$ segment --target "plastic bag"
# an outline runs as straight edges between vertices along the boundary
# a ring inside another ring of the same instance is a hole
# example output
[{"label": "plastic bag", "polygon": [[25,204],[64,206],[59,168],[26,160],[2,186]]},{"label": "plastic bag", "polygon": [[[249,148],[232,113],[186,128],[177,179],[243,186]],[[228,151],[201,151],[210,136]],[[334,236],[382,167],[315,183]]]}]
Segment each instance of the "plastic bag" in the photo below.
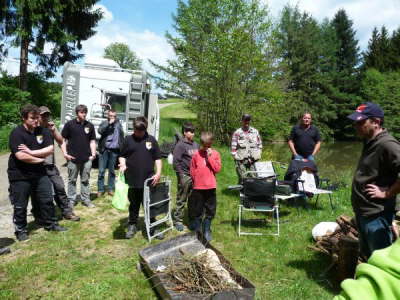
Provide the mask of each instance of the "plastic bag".
[{"label": "plastic bag", "polygon": [[115,186],[115,191],[114,195],[112,199],[112,204],[116,209],[123,210],[127,210],[128,208],[129,203],[128,196],[129,185],[125,182],[125,178],[123,173],[119,172],[118,178],[117,178]]},{"label": "plastic bag", "polygon": [[338,224],[335,222],[319,222],[312,230],[312,235],[315,241],[319,237],[321,237],[328,234],[329,233],[333,233],[335,230],[339,228],[339,224]]},{"label": "plastic bag", "polygon": [[168,164],[172,165],[173,163],[173,154],[171,153],[170,152],[167,159],[168,163]]}]

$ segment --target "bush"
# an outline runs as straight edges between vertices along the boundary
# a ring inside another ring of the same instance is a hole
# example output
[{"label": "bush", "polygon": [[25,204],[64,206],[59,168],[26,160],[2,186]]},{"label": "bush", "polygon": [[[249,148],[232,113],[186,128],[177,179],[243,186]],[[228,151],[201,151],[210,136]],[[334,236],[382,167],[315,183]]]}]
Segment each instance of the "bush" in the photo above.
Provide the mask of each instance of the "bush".
[{"label": "bush", "polygon": [[10,148],[8,146],[9,136],[13,128],[15,128],[15,125],[7,125],[9,126],[4,126],[0,128],[0,152],[6,151]]}]

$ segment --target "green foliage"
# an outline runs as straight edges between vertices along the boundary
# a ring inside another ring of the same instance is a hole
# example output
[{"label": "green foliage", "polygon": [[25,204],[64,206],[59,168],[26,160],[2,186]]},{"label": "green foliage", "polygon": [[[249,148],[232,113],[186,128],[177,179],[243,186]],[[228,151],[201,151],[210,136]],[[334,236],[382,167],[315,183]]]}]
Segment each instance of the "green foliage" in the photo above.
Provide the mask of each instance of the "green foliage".
[{"label": "green foliage", "polygon": [[[4,151],[10,150],[9,149],[9,138],[11,131],[14,127],[14,125],[6,125],[0,127],[0,153]],[[1,119],[1,115],[0,117]]]},{"label": "green foliage", "polygon": [[5,74],[2,74],[2,77],[0,79],[0,127],[10,124],[17,123],[20,121],[20,109],[23,105],[27,104],[30,96],[30,92],[25,92],[18,89],[13,78],[9,77]]},{"label": "green foliage", "polygon": [[15,124],[20,122],[20,116],[19,112],[21,107],[25,104],[30,103],[40,106],[47,106],[52,111],[53,117],[59,117],[61,108],[61,92],[62,88],[60,83],[48,82],[40,75],[36,73],[28,73],[28,91],[21,91],[18,87],[18,77],[7,76],[5,73],[0,79],[0,126],[1,126],[11,123]]},{"label": "green foliage", "polygon": [[157,69],[165,74],[167,78],[157,78],[159,86],[170,92],[183,96],[190,101],[194,110],[197,113],[201,129],[211,130],[219,141],[228,141],[231,133],[236,127],[241,114],[260,104],[262,98],[269,98],[268,89],[272,84],[272,72],[270,52],[271,23],[269,19],[267,10],[256,0],[249,1],[237,0],[221,0],[213,1],[192,0],[188,1],[178,1],[178,8],[174,19],[177,36],[167,35],[168,41],[174,49],[177,59],[169,62],[167,66],[154,65]]},{"label": "green foliage", "polygon": [[335,109],[338,117],[330,122],[330,127],[333,129],[335,138],[342,139],[353,137],[353,129],[350,122],[348,122],[347,117],[361,101],[359,94],[360,83],[358,66],[360,62],[360,56],[358,42],[355,37],[356,33],[352,27],[354,22],[349,19],[344,9],[340,9],[331,22],[335,30],[338,43],[335,54],[336,64],[336,68],[332,74],[335,86],[338,92],[332,99],[335,104]]},{"label": "green foliage", "polygon": [[104,57],[111,59],[118,63],[121,68],[127,69],[136,70],[141,68],[141,60],[136,56],[135,52],[130,49],[128,45],[121,43],[116,42],[111,44],[104,49]]},{"label": "green foliage", "polygon": [[[277,79],[286,82],[286,89],[292,93],[295,100],[300,111],[310,111],[313,115],[314,122],[318,126],[325,137],[332,135],[332,130],[328,123],[336,117],[336,113],[334,103],[332,99],[338,91],[333,84],[332,73],[336,67],[335,53],[338,45],[334,29],[330,23],[325,21],[320,25],[309,14],[300,12],[297,6],[295,7],[287,6],[283,9],[276,33],[277,50],[281,58],[278,75]],[[291,122],[297,121],[297,115],[293,115]]]},{"label": "green foliage", "polygon": [[[385,26],[382,26],[379,33],[376,27],[375,27],[372,33],[372,37],[369,41],[367,50],[364,54],[364,69],[372,68],[376,69],[381,72],[393,70],[392,67],[392,61],[391,63],[392,56],[387,54],[392,54],[391,47],[391,41],[388,35],[388,32]],[[396,56],[400,56],[398,52]]]},{"label": "green foliage", "polygon": [[[22,67],[21,80],[24,81],[21,88],[26,89],[26,77],[28,58],[28,53],[36,57],[37,62],[44,72],[47,77],[53,76],[58,67],[69,61],[74,61],[83,56],[77,52],[82,48],[81,42],[95,34],[94,28],[102,17],[102,13],[100,9],[92,10],[93,6],[99,0],[43,0],[39,1],[23,0],[11,0],[2,5],[2,14],[0,14],[0,22],[6,25],[4,28],[5,35],[12,38],[12,44],[21,48],[21,55],[20,62]],[[45,44],[47,43],[51,44],[52,48],[49,54],[44,52]]]},{"label": "green foliage", "polygon": [[384,111],[385,115],[384,125],[396,138],[400,138],[400,117],[398,112],[400,111],[400,72],[390,72],[382,73],[374,69],[370,69],[365,72],[362,82],[361,94],[364,100],[373,102],[379,104]]}]

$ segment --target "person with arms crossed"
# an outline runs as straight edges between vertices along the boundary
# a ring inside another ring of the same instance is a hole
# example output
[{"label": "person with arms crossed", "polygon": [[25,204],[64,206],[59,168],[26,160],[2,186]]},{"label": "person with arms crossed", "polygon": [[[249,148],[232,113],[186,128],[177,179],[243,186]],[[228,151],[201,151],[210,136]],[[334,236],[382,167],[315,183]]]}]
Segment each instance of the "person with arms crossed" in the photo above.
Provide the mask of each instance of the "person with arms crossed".
[{"label": "person with arms crossed", "polygon": [[54,148],[50,131],[46,128],[38,126],[38,121],[39,109],[36,105],[27,104],[21,110],[21,115],[23,123],[12,130],[9,139],[9,144],[11,152],[8,163],[8,169],[7,171],[10,184],[10,199],[12,203],[14,211],[13,219],[15,227],[15,235],[19,241],[24,241],[29,239],[27,228],[27,209],[29,198],[34,193],[43,220],[45,229],[51,231],[66,231],[67,229],[58,225],[55,213],[55,208],[53,203],[52,186],[50,180],[47,175],[44,163],[46,157],[53,154]]}]

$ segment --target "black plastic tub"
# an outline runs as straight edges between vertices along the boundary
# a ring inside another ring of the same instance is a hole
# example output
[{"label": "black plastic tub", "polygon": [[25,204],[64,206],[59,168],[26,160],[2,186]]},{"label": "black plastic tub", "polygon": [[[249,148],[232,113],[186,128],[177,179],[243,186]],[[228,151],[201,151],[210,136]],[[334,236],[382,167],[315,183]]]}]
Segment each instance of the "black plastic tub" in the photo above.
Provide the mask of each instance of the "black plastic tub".
[{"label": "black plastic tub", "polygon": [[[220,252],[194,233],[187,233],[150,247],[142,249],[139,253],[141,268],[152,283],[153,287],[157,292],[160,298],[165,299],[183,300],[186,299],[202,299],[225,300],[245,300],[254,298],[255,291],[255,287],[250,281],[234,270],[231,264]],[[210,296],[177,292],[167,288],[168,278],[163,272],[157,272],[157,267],[162,266],[166,266],[172,259],[178,259],[182,257],[182,253],[194,254],[207,248],[213,250],[217,255],[221,263],[227,270],[231,276],[243,289],[233,289],[222,291]]]}]

